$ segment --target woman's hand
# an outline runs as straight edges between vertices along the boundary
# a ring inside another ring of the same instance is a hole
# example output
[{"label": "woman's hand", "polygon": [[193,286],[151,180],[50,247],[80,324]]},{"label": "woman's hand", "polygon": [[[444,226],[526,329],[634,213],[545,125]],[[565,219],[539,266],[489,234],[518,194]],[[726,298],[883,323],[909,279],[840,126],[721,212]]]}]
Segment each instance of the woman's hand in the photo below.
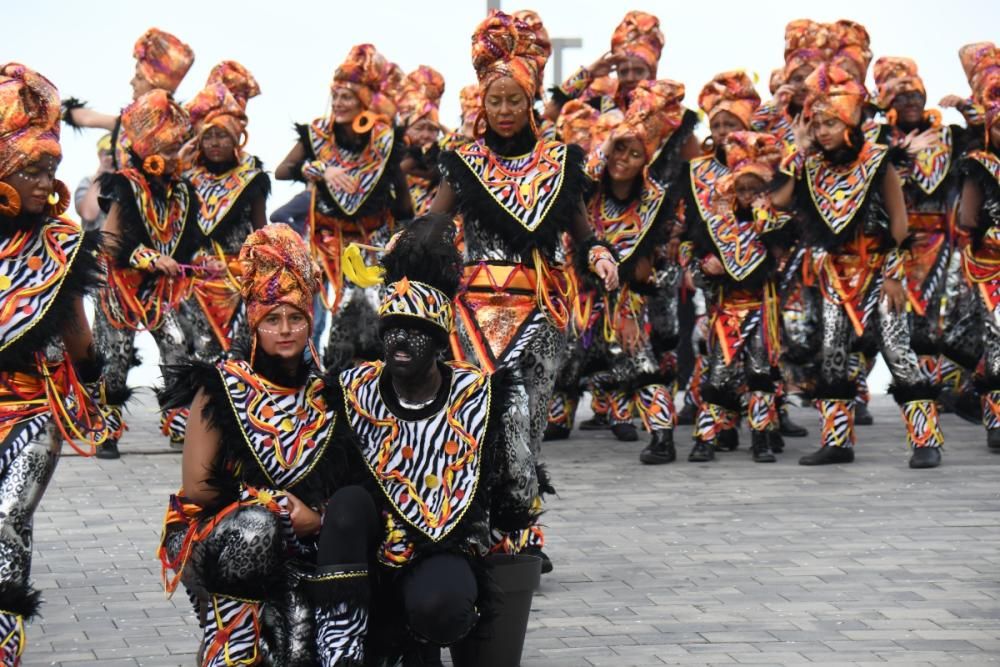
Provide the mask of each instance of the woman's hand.
[{"label": "woman's hand", "polygon": [[621,329],[618,334],[618,338],[624,352],[630,355],[634,354],[640,350],[643,342],[643,332],[638,322],[635,318],[625,317],[621,321]]},{"label": "woman's hand", "polygon": [[163,273],[171,277],[176,277],[180,275],[181,270],[179,264],[172,258],[165,255],[160,255],[153,264],[154,271]]},{"label": "woman's hand", "polygon": [[615,289],[619,286],[618,266],[612,261],[606,258],[602,258],[597,261],[594,267],[594,271],[597,276],[602,279],[605,289],[610,291]]},{"label": "woman's hand", "polygon": [[710,255],[702,260],[701,267],[702,271],[707,275],[714,276],[719,276],[723,274],[725,270],[723,265],[719,259],[714,255]]},{"label": "woman's hand", "polygon": [[286,491],[285,495],[289,503],[290,509],[289,513],[292,524],[293,530],[298,537],[307,537],[315,534],[319,532],[322,526],[322,520],[320,514],[312,509],[291,493]]},{"label": "woman's hand", "polygon": [[324,172],[323,178],[328,186],[331,190],[337,190],[351,194],[357,191],[358,185],[354,178],[348,175],[345,170],[337,167],[328,166]]},{"label": "woman's hand", "polygon": [[901,281],[893,279],[884,279],[882,287],[882,293],[887,302],[888,307],[896,313],[901,313],[905,309],[907,302],[907,297]]},{"label": "woman's hand", "polygon": [[793,133],[796,148],[803,153],[807,153],[812,149],[813,139],[809,123],[801,113],[795,117],[793,124]]},{"label": "woman's hand", "polygon": [[593,80],[594,79],[609,75],[612,70],[617,66],[621,59],[616,55],[609,51],[601,56],[586,69]]}]

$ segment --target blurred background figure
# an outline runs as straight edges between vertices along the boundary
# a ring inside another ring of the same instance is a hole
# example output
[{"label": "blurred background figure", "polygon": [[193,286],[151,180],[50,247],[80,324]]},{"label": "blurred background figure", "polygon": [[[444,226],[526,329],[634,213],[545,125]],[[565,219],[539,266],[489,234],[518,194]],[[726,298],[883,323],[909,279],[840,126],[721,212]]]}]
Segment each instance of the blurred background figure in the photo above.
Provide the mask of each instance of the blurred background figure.
[{"label": "blurred background figure", "polygon": [[106,215],[99,207],[98,198],[100,187],[98,182],[100,175],[113,171],[112,135],[109,133],[102,136],[97,143],[99,164],[96,173],[81,179],[74,193],[75,210],[80,218],[85,231],[99,230],[103,225]]}]

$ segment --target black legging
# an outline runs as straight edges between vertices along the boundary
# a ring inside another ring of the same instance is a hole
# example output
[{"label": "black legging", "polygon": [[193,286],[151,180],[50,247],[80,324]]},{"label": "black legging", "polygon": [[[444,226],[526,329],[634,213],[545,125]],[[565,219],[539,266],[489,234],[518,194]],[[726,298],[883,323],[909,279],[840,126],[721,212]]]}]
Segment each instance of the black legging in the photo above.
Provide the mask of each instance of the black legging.
[{"label": "black legging", "polygon": [[368,492],[360,486],[348,486],[340,489],[328,501],[319,540],[317,559],[317,565],[349,565],[369,562],[379,535],[379,527],[378,514],[374,503]]}]

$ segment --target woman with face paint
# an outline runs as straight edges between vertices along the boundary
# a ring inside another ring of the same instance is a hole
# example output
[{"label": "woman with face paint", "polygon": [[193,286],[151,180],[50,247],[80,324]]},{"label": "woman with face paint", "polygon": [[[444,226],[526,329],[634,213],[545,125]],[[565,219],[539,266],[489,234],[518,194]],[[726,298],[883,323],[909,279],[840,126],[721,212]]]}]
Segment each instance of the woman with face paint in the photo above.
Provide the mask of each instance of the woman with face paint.
[{"label": "woman with face paint", "polygon": [[[173,35],[157,28],[150,28],[135,43],[133,53],[135,60],[135,71],[130,83],[133,93],[132,102],[154,90],[162,90],[172,97],[194,62],[194,54],[191,48]],[[111,132],[112,136],[114,165],[116,169],[130,164],[131,160],[128,138],[121,130],[122,116],[94,111],[86,107],[85,103],[73,97],[63,100],[63,121],[75,129],[97,128]]]},{"label": "woman with face paint", "polygon": [[83,295],[96,289],[101,279],[97,258],[100,247],[99,236],[62,217],[70,202],[70,192],[54,175],[62,155],[59,140],[60,110],[58,91],[46,78],[21,64],[9,63],[0,67],[0,307],[0,481],[0,665],[18,666],[25,644],[25,624],[39,609],[39,594],[30,584],[33,532],[33,516],[56,467],[64,440],[85,456],[105,439],[119,436],[121,427],[100,405],[100,366],[83,306]]},{"label": "woman with face paint", "polygon": [[429,209],[437,190],[441,177],[437,164],[437,158],[440,152],[439,139],[443,129],[438,116],[438,110],[445,87],[444,79],[439,72],[422,64],[405,78],[397,101],[398,115],[405,132],[404,139],[408,148],[400,166],[406,176],[416,217],[425,214]]},{"label": "woman with face paint", "polygon": [[198,658],[203,667],[265,662],[277,665],[361,665],[367,624],[369,588],[366,563],[376,541],[329,544],[332,529],[355,535],[375,535],[377,516],[369,494],[359,488],[340,485],[347,468],[334,431],[344,421],[338,414],[343,399],[303,352],[310,343],[313,298],[320,285],[319,272],[300,236],[281,222],[251,233],[240,253],[241,289],[252,334],[250,358],[208,364],[195,360],[172,371],[167,406],[192,405],[184,443],[181,490],[171,498],[159,553],[168,593],[183,581],[205,631]]},{"label": "woman with face paint", "polygon": [[971,151],[959,162],[958,172],[962,181],[959,208],[959,223],[971,235],[971,242],[962,252],[963,273],[976,294],[983,324],[982,342],[984,371],[979,388],[982,393],[983,414],[982,422],[987,432],[987,444],[992,451],[1000,451],[1000,273],[997,269],[1000,252],[1000,78],[997,68],[1000,63],[1000,48],[984,48],[980,45],[968,70],[972,72],[973,88],[973,103],[983,110],[985,118],[984,148]]},{"label": "woman with face paint", "polygon": [[374,608],[378,623],[369,642],[390,665],[402,653],[404,665],[440,665],[440,647],[454,644],[473,630],[482,614],[489,612],[484,559],[496,540],[490,530],[511,533],[529,527],[534,516],[537,481],[523,413],[524,405],[510,385],[510,373],[502,368],[491,374],[464,362],[442,362],[454,324],[453,301],[462,276],[462,259],[455,248],[450,218],[431,215],[417,219],[398,238],[392,250],[382,260],[387,288],[379,310],[379,331],[384,343],[384,361],[363,364],[340,374],[340,386],[357,464],[376,501],[383,522],[377,533],[343,530],[330,535],[330,544],[363,546],[375,538],[379,587]]},{"label": "woman with face paint", "polygon": [[353,46],[344,63],[335,72],[331,86],[332,103],[329,116],[317,119],[308,125],[297,125],[299,140],[275,171],[277,180],[300,180],[310,184],[313,198],[309,221],[310,244],[319,261],[329,288],[323,291],[324,302],[332,314],[331,331],[324,358],[327,366],[344,369],[359,359],[377,359],[380,353],[380,343],[374,335],[376,317],[371,302],[377,299],[375,293],[344,283],[341,261],[344,248],[353,241],[372,246],[384,246],[393,232],[397,220],[413,218],[413,208],[405,175],[399,166],[403,151],[393,128],[396,88],[403,78],[396,65],[387,62],[370,43]]},{"label": "woman with face paint", "polygon": [[806,122],[796,124],[796,152],[787,158],[782,168],[791,178],[771,195],[773,203],[784,208],[790,206],[796,193],[799,213],[804,217],[804,234],[820,252],[815,253],[810,269],[816,275],[822,295],[823,352],[815,402],[821,414],[822,448],[800,459],[802,466],[853,462],[855,385],[849,378],[848,360],[854,339],[862,337],[868,327],[877,327],[882,351],[893,377],[892,393],[901,409],[912,449],[910,468],[937,467],[943,438],[938,423],[936,400],[938,388],[925,380],[912,349],[902,280],[905,270],[907,214],[899,175],[890,162],[890,149],[866,140],[861,128],[865,90],[849,74],[839,68],[823,65],[807,80],[810,92],[805,108]]},{"label": "woman with face paint", "polygon": [[[197,230],[198,199],[190,183],[180,176],[180,149],[192,131],[188,114],[161,89],[143,95],[122,111],[122,135],[129,145],[130,162],[113,173],[102,176],[101,206],[108,214],[103,228],[109,277],[95,314],[95,333],[99,350],[106,357],[108,389],[114,397],[122,394],[133,359],[134,338],[137,331],[150,331],[159,350],[161,365],[168,366],[185,361],[188,347],[181,325],[178,309],[190,286],[181,265],[189,263],[202,240]],[[112,441],[102,446],[96,456],[103,458],[118,458],[117,443]],[[120,402],[109,398],[109,402],[120,407]]]},{"label": "woman with face paint", "polygon": [[565,331],[569,321],[572,288],[564,273],[561,234],[567,230],[574,239],[576,258],[613,290],[617,285],[617,265],[611,251],[594,239],[581,198],[586,182],[580,148],[538,139],[530,106],[549,53],[549,45],[537,42],[537,32],[503,12],[493,12],[477,29],[473,37],[472,56],[479,80],[486,124],[483,136],[473,144],[442,154],[441,166],[445,176],[432,207],[432,212],[462,212],[466,267],[458,302],[458,355],[490,372],[504,365],[515,373],[530,420],[532,453],[538,457],[554,382],[565,347]]},{"label": "woman with face paint", "polygon": [[766,198],[767,188],[782,157],[782,148],[772,135],[740,131],[728,134],[723,145],[728,171],[715,183],[716,201],[712,211],[692,217],[687,233],[691,244],[689,269],[708,295],[708,369],[694,432],[695,442],[689,460],[711,460],[720,425],[728,423],[731,413],[739,413],[743,402],[742,387],[747,387],[747,415],[752,437],[751,452],[754,462],[775,462],[773,443],[779,425],[772,368],[777,367],[781,348],[775,247],[792,245],[784,230],[792,216],[775,212]]},{"label": "woman with face paint", "polygon": [[[968,232],[952,224],[952,215],[959,192],[954,166],[965,148],[965,131],[957,126],[942,125],[940,111],[925,108],[926,92],[915,63],[907,58],[881,57],[874,67],[878,106],[886,112],[886,121],[881,127],[879,142],[906,149],[910,162],[900,175],[907,207],[911,244],[905,267],[907,298],[912,310],[911,342],[920,359],[921,368],[929,381],[946,389],[953,401],[965,390],[978,362],[981,336],[974,293],[969,289],[961,271],[961,251],[969,244]],[[959,414],[972,415],[980,422],[981,411],[973,395],[956,406]]]}]

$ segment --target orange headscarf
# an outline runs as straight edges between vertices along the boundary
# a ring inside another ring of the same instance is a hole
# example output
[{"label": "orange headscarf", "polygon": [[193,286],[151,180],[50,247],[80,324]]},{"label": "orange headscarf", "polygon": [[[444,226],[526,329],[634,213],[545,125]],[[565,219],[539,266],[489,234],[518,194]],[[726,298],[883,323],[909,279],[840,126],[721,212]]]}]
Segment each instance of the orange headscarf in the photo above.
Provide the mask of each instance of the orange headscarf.
[{"label": "orange headscarf", "polygon": [[770,134],[745,131],[739,131],[728,134],[725,144],[727,165],[730,171],[733,181],[741,175],[750,174],[756,175],[766,182],[770,182],[783,157],[783,151],[781,143],[777,138]]},{"label": "orange headscarf", "polygon": [[156,28],[151,28],[136,41],[133,51],[133,56],[137,61],[138,71],[154,88],[166,90],[171,93],[175,92],[194,61],[194,54],[191,48],[173,35]]},{"label": "orange headscarf", "polygon": [[239,255],[242,277],[240,285],[241,295],[247,307],[247,316],[251,331],[255,332],[259,323],[271,310],[282,305],[290,305],[305,314],[312,324],[314,296],[320,287],[319,269],[310,256],[308,248],[302,238],[285,223],[269,224],[250,234],[244,242]]},{"label": "orange headscarf", "polygon": [[883,56],[876,61],[874,67],[874,76],[877,94],[876,104],[883,110],[889,109],[897,95],[912,92],[918,92],[926,96],[926,90],[917,70],[917,64],[910,58]]},{"label": "orange headscarf", "polygon": [[[548,32],[543,23],[540,16],[534,10],[519,10],[512,13],[514,18],[523,22],[535,33],[536,39],[536,43],[544,50],[546,63],[551,54],[552,50],[550,38]],[[538,87],[535,94],[538,99],[544,99],[544,86],[542,82],[541,72],[540,71]],[[544,70],[544,64],[541,69]]]},{"label": "orange headscarf", "polygon": [[835,52],[830,63],[837,66],[853,75],[858,82],[863,85],[872,59],[872,53],[870,49],[870,37],[864,26],[851,20],[842,19],[828,27],[836,43]]},{"label": "orange headscarf", "polygon": [[657,16],[640,11],[629,11],[616,28],[611,38],[611,50],[615,55],[639,58],[649,67],[651,78],[655,78],[659,61],[665,41]]},{"label": "orange headscarf", "polygon": [[461,131],[471,139],[475,137],[475,123],[482,109],[482,98],[479,90],[479,86],[475,84],[470,84],[462,88],[459,94],[459,98],[461,113]]},{"label": "orange headscarf", "polygon": [[773,96],[781,86],[784,85],[786,79],[785,76],[784,68],[775,68],[771,73],[769,79],[769,91]]},{"label": "orange headscarf", "polygon": [[221,84],[225,86],[241,104],[245,107],[248,100],[259,95],[261,91],[257,81],[245,66],[236,61],[227,60],[219,63],[210,71],[206,85]]},{"label": "orange headscarf", "polygon": [[809,92],[804,107],[807,119],[824,114],[833,115],[849,126],[857,126],[861,120],[861,110],[866,98],[865,88],[850,74],[841,68],[832,65],[822,64],[808,77],[805,84]]},{"label": "orange headscarf", "polygon": [[591,147],[601,146],[621,123],[624,121],[624,113],[618,108],[613,108],[601,114],[597,119],[592,128],[590,142]]},{"label": "orange headscarf", "polygon": [[58,91],[50,81],[40,74],[18,63],[9,63],[0,68],[0,179],[5,178],[46,155],[61,157],[61,150],[59,140],[61,110]]},{"label": "orange headscarf", "polygon": [[433,123],[440,127],[439,114],[440,101],[445,89],[444,77],[437,70],[425,65],[421,65],[404,79],[397,101],[398,114],[402,125],[409,126],[426,117]]},{"label": "orange headscarf", "polygon": [[121,130],[132,150],[142,159],[162,154],[168,146],[182,143],[188,139],[191,133],[191,126],[188,114],[164,89],[157,89],[144,94],[125,108],[121,114]]},{"label": "orange headscarf", "polygon": [[542,75],[551,48],[549,44],[540,43],[537,33],[526,23],[495,9],[485,20],[478,25],[472,37],[472,60],[479,82],[480,96],[484,96],[492,83],[501,78],[510,77],[530,96],[534,97],[541,85]]},{"label": "orange headscarf", "polygon": [[649,80],[640,82],[632,94],[632,99],[622,121],[611,133],[612,140],[628,137],[637,138],[643,145],[647,160],[651,160],[661,146],[681,123],[684,110],[680,103],[684,99],[685,91],[683,84],[666,79],[653,81]]},{"label": "orange headscarf", "polygon": [[797,19],[786,24],[784,53],[785,59],[784,75],[787,80],[794,71],[804,66],[816,67],[831,58],[836,44],[828,26],[808,19]]},{"label": "orange headscarf", "polygon": [[200,144],[200,138],[209,127],[219,127],[228,133],[239,146],[245,143],[247,120],[244,107],[228,88],[220,83],[207,86],[185,105],[195,135],[192,141]]},{"label": "orange headscarf", "polygon": [[721,111],[726,111],[737,117],[747,130],[750,126],[750,121],[754,112],[760,105],[761,101],[749,76],[743,71],[729,71],[717,75],[707,84],[703,87],[698,99],[699,106],[705,113],[709,120]]},{"label": "orange headscarf", "polygon": [[377,115],[382,117],[387,124],[391,124],[397,113],[397,99],[405,78],[405,72],[395,63],[385,61],[380,78],[380,82],[372,98],[370,110]]},{"label": "orange headscarf", "polygon": [[587,103],[580,100],[571,100],[563,105],[556,123],[556,129],[561,141],[568,144],[576,144],[582,147],[585,151],[589,151],[591,144],[591,136],[592,130],[600,115],[598,111]]},{"label": "orange headscarf", "polygon": [[346,59],[336,70],[331,85],[331,89],[346,88],[352,91],[358,98],[365,109],[371,108],[373,96],[380,90],[383,78],[388,72],[388,64],[385,58],[370,44],[360,44],[352,47]]}]

